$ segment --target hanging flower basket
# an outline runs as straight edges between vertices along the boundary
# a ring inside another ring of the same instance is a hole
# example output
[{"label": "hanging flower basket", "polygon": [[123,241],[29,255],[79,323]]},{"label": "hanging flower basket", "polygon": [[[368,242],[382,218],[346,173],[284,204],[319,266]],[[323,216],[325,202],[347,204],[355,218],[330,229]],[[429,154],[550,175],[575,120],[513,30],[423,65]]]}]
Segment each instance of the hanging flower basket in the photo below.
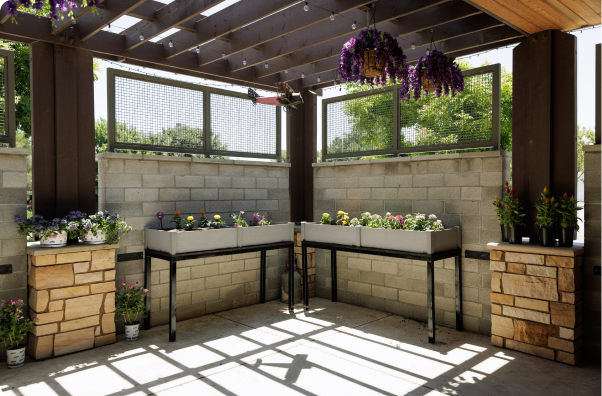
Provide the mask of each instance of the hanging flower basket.
[{"label": "hanging flower basket", "polygon": [[370,78],[381,76],[385,71],[385,57],[383,52],[377,60],[376,54],[376,50],[365,50],[364,53],[364,63],[362,71],[363,75]]},{"label": "hanging flower basket", "polygon": [[342,83],[357,83],[361,85],[368,85],[372,87],[376,85],[384,86],[387,82],[396,83],[401,83],[400,98],[407,100],[409,96],[409,71],[406,61],[406,57],[395,39],[389,33],[380,32],[375,29],[365,29],[359,33],[358,38],[352,38],[343,46],[339,63],[338,74]]},{"label": "hanging flower basket", "polygon": [[411,88],[413,92],[413,96],[415,100],[419,100],[424,90],[425,96],[433,90],[438,98],[442,94],[454,96],[459,92],[464,91],[464,80],[462,72],[457,64],[455,63],[454,58],[449,58],[440,51],[434,49],[428,52],[427,56],[420,57],[416,65],[409,71]]}]

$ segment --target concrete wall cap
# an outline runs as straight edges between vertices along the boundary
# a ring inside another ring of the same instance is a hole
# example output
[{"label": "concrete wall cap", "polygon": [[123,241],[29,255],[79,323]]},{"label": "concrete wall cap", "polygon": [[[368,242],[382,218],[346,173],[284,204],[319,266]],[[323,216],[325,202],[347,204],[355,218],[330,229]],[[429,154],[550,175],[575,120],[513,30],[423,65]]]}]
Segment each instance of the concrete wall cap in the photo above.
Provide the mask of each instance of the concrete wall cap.
[{"label": "concrete wall cap", "polygon": [[602,144],[597,144],[593,145],[584,145],[583,147],[583,151],[586,152],[600,152],[602,147]]},{"label": "concrete wall cap", "polygon": [[28,149],[18,148],[0,148],[0,155],[29,155],[29,151]]}]

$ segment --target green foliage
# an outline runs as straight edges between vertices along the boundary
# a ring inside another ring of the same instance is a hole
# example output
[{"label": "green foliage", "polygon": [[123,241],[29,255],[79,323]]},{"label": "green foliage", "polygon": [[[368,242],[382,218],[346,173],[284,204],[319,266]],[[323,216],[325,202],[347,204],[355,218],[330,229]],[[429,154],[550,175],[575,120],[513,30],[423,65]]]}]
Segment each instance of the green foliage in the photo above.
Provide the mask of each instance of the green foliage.
[{"label": "green foliage", "polygon": [[590,127],[577,126],[577,174],[579,180],[584,181],[584,158],[583,145],[589,145],[594,144],[595,140],[595,131]]},{"label": "green foliage", "polygon": [[191,216],[188,216],[184,225],[184,229],[188,231],[192,231],[195,227],[196,222],[193,216],[189,215]]},{"label": "green foliage", "polygon": [[147,308],[145,302],[145,298],[149,292],[149,291],[140,285],[140,282],[136,281],[134,285],[128,285],[125,281],[116,289],[115,300],[115,308],[117,312],[123,315],[125,324],[128,325],[134,324],[139,314],[144,314],[145,318],[147,315]]},{"label": "green foliage", "polygon": [[329,225],[332,223],[332,219],[330,215],[327,213],[323,213],[321,220],[321,224]]},{"label": "green foliage", "polygon": [[249,226],[244,216],[244,211],[240,211],[240,213],[238,214],[231,214],[229,215],[232,220],[234,226],[237,227],[247,227]]},{"label": "green foliage", "polygon": [[557,208],[558,204],[553,196],[549,193],[545,187],[538,202],[535,206],[537,211],[536,220],[536,224],[540,227],[550,227],[554,226],[557,222],[558,213]]},{"label": "green foliage", "polygon": [[104,233],[108,244],[118,243],[120,233],[127,233],[132,230],[126,223],[125,221],[121,220],[118,214],[111,215],[108,211],[100,212],[81,219],[77,223],[76,233],[83,239],[88,232],[97,235],[100,233]]},{"label": "green foliage", "polygon": [[0,304],[0,338],[4,344],[7,350],[15,349],[19,348],[19,343],[27,334],[31,329],[37,318],[33,320],[27,318],[26,308],[22,299],[18,300],[3,300]]},{"label": "green foliage", "polygon": [[577,206],[577,202],[572,195],[569,199],[566,192],[560,199],[558,207],[558,217],[561,228],[571,228],[577,230],[579,229],[578,221],[582,220],[578,216],[578,211],[584,209]]}]

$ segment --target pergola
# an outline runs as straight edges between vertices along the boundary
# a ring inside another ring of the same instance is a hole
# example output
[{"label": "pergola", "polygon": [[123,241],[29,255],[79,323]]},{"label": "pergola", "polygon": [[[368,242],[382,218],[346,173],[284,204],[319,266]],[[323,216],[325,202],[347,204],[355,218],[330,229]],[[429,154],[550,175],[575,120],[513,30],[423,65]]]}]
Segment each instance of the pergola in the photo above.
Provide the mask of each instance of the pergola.
[{"label": "pergola", "polygon": [[[19,12],[14,24],[4,8],[0,11],[0,38],[32,44],[32,119],[34,171],[34,207],[36,212],[52,217],[74,208],[90,212],[94,204],[94,134],[92,61],[93,57],[192,76],[275,91],[278,82],[287,82],[298,91],[314,90],[335,84],[341,46],[373,20],[377,28],[396,37],[411,64],[423,55],[433,39],[446,55],[460,56],[520,43],[514,51],[514,184],[530,198],[545,185],[568,191],[575,191],[575,167],[553,168],[555,159],[576,163],[575,150],[567,155],[567,147],[575,147],[576,113],[576,39],[562,32],[600,24],[600,2],[596,0],[551,1],[535,0],[529,2],[482,0],[468,1],[450,0],[319,0],[304,2],[285,0],[242,0],[209,16],[202,14],[224,0],[176,0],[166,5],[152,0],[102,0],[95,14],[88,7],[75,9],[73,20],[66,18],[53,24],[49,18]],[[290,176],[291,221],[313,220],[313,180],[311,163],[316,161],[317,99],[312,95],[305,95],[305,106],[287,118],[287,154],[292,165]],[[118,34],[105,29],[125,14],[140,21]],[[178,29],[175,33],[165,36],[172,28]],[[153,43],[157,36],[165,37]]]}]

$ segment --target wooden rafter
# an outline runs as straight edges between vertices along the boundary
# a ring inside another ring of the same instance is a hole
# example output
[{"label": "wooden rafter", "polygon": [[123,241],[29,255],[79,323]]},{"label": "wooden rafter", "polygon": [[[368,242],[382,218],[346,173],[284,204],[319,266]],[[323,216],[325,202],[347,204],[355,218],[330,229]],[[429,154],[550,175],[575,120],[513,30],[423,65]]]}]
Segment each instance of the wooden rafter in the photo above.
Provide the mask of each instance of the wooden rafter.
[{"label": "wooden rafter", "polygon": [[97,9],[98,13],[93,14],[88,12],[77,22],[80,40],[84,41],[89,39],[109,24],[124,15],[133,10],[145,2],[147,0],[106,0],[107,9]]},{"label": "wooden rafter", "polygon": [[125,40],[127,50],[132,50],[156,36],[191,19],[198,19],[201,13],[218,4],[225,0],[175,0],[156,11],[156,18],[155,22],[149,23],[145,21],[139,22],[141,29],[127,35]]}]

